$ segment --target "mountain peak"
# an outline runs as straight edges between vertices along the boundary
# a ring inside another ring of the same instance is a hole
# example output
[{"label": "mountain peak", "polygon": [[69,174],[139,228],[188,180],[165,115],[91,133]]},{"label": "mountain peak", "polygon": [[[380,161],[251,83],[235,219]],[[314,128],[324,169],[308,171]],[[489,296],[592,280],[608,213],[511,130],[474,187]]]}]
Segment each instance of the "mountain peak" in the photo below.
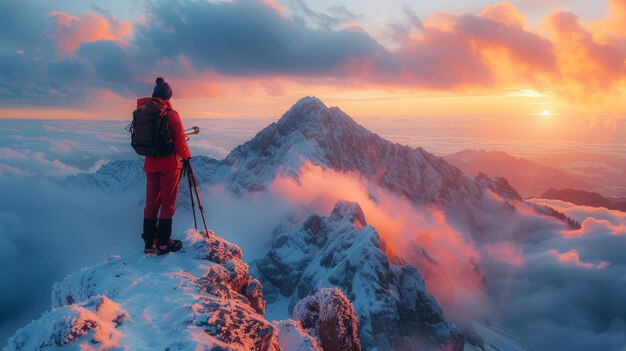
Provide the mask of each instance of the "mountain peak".
[{"label": "mountain peak", "polygon": [[297,101],[280,119],[276,124],[282,135],[287,135],[299,131],[308,136],[316,135],[321,136],[339,126],[349,126],[352,128],[359,126],[349,116],[336,107],[327,107],[320,99],[310,96],[306,96]]},{"label": "mountain peak", "polygon": [[235,148],[223,162],[223,166],[230,169],[220,171],[234,174],[229,180],[229,188],[235,192],[264,190],[279,173],[298,179],[300,166],[308,162],[326,169],[355,174],[374,182],[383,188],[405,197],[412,202],[423,204],[428,203],[443,204],[462,199],[478,199],[483,192],[475,182],[460,171],[443,160],[423,150],[391,142],[366,129],[337,107],[326,107],[323,102],[314,97],[304,97],[293,106],[276,122],[263,129],[251,140]]},{"label": "mountain peak", "polygon": [[362,229],[363,227],[367,225],[367,221],[365,220],[365,216],[363,211],[359,204],[355,202],[345,201],[342,200],[337,202],[331,214],[331,218],[335,220],[347,220],[355,225],[358,229]]},{"label": "mountain peak", "polygon": [[309,106],[316,106],[320,107],[327,108],[325,104],[318,98],[314,96],[305,96],[298,100],[292,107],[293,108],[299,108]]}]

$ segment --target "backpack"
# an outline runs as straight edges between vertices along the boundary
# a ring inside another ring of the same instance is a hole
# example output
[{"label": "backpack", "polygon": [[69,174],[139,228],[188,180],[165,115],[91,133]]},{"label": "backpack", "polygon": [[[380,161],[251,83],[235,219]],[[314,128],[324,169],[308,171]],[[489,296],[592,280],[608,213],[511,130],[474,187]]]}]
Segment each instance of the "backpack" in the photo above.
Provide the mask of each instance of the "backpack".
[{"label": "backpack", "polygon": [[170,110],[167,105],[156,99],[152,99],[140,106],[132,113],[133,117],[133,121],[128,129],[131,134],[131,145],[139,156],[166,156],[174,153],[174,145],[173,138],[170,131],[170,124],[167,115]]}]

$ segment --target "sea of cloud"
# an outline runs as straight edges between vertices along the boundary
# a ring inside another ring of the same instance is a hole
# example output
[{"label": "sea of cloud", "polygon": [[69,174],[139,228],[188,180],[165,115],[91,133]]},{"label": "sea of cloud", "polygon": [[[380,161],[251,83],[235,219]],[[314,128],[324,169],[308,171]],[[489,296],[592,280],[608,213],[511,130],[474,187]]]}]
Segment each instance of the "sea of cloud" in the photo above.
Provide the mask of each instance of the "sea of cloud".
[{"label": "sea of cloud", "polygon": [[[472,213],[472,222],[479,222],[482,229],[479,234],[473,233],[465,219],[448,218],[436,209],[415,207],[404,200],[384,192],[353,174],[344,174],[305,163],[301,169],[298,182],[288,177],[278,177],[270,187],[270,191],[279,197],[301,205],[314,204],[319,214],[328,214],[336,200],[347,199],[358,202],[362,207],[368,222],[376,228],[387,243],[388,250],[411,262],[410,251],[404,251],[412,241],[418,241],[439,263],[453,279],[459,267],[476,259],[486,279],[485,289],[477,292],[475,281],[468,285],[468,278],[455,283],[458,305],[464,306],[465,313],[511,331],[533,350],[623,350],[626,343],[626,307],[622,302],[626,295],[626,259],[623,254],[626,243],[626,213],[571,204],[558,201],[539,199],[531,200],[534,204],[551,206],[581,223],[581,229],[571,230],[558,220],[538,215],[528,204],[514,202],[517,212],[502,211],[501,200],[497,195],[491,194],[483,199],[479,209]],[[431,286],[431,291],[437,296],[444,290]],[[451,306],[443,306],[446,311]]]},{"label": "sea of cloud", "polygon": [[[219,187],[200,189],[210,227],[227,239],[240,245],[248,261],[265,254],[272,228],[296,207],[305,206],[323,215],[328,215],[335,200],[344,199],[360,202],[368,220],[398,253],[402,245],[415,237],[428,238],[428,249],[448,270],[471,257],[478,261],[487,281],[484,293],[488,302],[481,299],[470,312],[510,330],[533,349],[622,350],[626,340],[626,308],[621,302],[626,296],[626,260],[622,252],[626,244],[626,215],[622,212],[574,205],[558,201],[534,199],[534,203],[549,205],[580,222],[581,230],[568,230],[555,221],[542,219],[523,207],[515,218],[495,219],[486,214],[479,218],[487,229],[487,237],[475,238],[459,224],[434,210],[417,210],[388,194],[377,194],[375,202],[371,196],[372,188],[353,175],[334,174],[309,165],[302,170],[301,182],[279,178],[270,187],[270,193],[240,198]],[[51,285],[69,272],[101,261],[109,254],[124,255],[140,249],[143,188],[117,194],[71,189],[61,181],[68,175],[97,170],[100,165],[113,160],[134,158],[123,121],[30,120],[16,121],[3,120],[0,127],[0,266],[9,267],[0,283],[0,338],[6,339],[20,326],[37,317],[50,306],[49,295]],[[238,120],[189,120],[186,125],[198,124],[203,131],[189,142],[193,153],[223,158],[230,149],[254,136],[269,121],[260,119]],[[180,209],[174,230],[180,232],[193,225],[189,210]]]},{"label": "sea of cloud", "polygon": [[[59,178],[82,172],[94,172],[103,164],[110,161],[132,159],[137,157],[133,150],[129,147],[130,135],[125,129],[130,121],[114,120],[0,120],[0,176],[44,175]],[[249,139],[269,123],[268,119],[260,118],[238,119],[188,119],[184,121],[186,128],[196,125],[201,128],[200,134],[193,136],[190,145],[191,153],[222,159],[231,149]]]}]

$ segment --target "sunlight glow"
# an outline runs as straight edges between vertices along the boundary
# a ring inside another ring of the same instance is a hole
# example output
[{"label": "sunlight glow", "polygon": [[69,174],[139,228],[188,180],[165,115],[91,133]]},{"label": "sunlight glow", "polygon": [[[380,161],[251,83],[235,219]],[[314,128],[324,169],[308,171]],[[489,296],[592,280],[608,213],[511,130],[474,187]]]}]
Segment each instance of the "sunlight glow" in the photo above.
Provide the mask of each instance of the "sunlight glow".
[{"label": "sunlight glow", "polygon": [[541,114],[543,117],[547,117],[551,115],[551,114],[550,110],[546,109],[544,109]]}]

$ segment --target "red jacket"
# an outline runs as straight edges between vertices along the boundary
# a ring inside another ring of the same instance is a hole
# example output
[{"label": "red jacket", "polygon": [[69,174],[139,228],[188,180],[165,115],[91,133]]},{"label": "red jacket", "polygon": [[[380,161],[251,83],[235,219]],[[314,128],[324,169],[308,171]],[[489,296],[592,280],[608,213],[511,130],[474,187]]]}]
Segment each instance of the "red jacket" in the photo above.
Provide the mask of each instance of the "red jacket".
[{"label": "red jacket", "polygon": [[[146,156],[143,169],[146,172],[157,172],[182,168],[181,158],[186,159],[191,157],[186,140],[186,136],[184,133],[184,129],[180,117],[176,111],[172,109],[172,106],[169,100],[164,100],[157,98],[167,105],[170,109],[167,115],[170,125],[170,130],[173,136],[175,153],[166,156],[158,157],[154,157]],[[151,97],[137,99],[137,107],[141,106],[151,99]]]}]

